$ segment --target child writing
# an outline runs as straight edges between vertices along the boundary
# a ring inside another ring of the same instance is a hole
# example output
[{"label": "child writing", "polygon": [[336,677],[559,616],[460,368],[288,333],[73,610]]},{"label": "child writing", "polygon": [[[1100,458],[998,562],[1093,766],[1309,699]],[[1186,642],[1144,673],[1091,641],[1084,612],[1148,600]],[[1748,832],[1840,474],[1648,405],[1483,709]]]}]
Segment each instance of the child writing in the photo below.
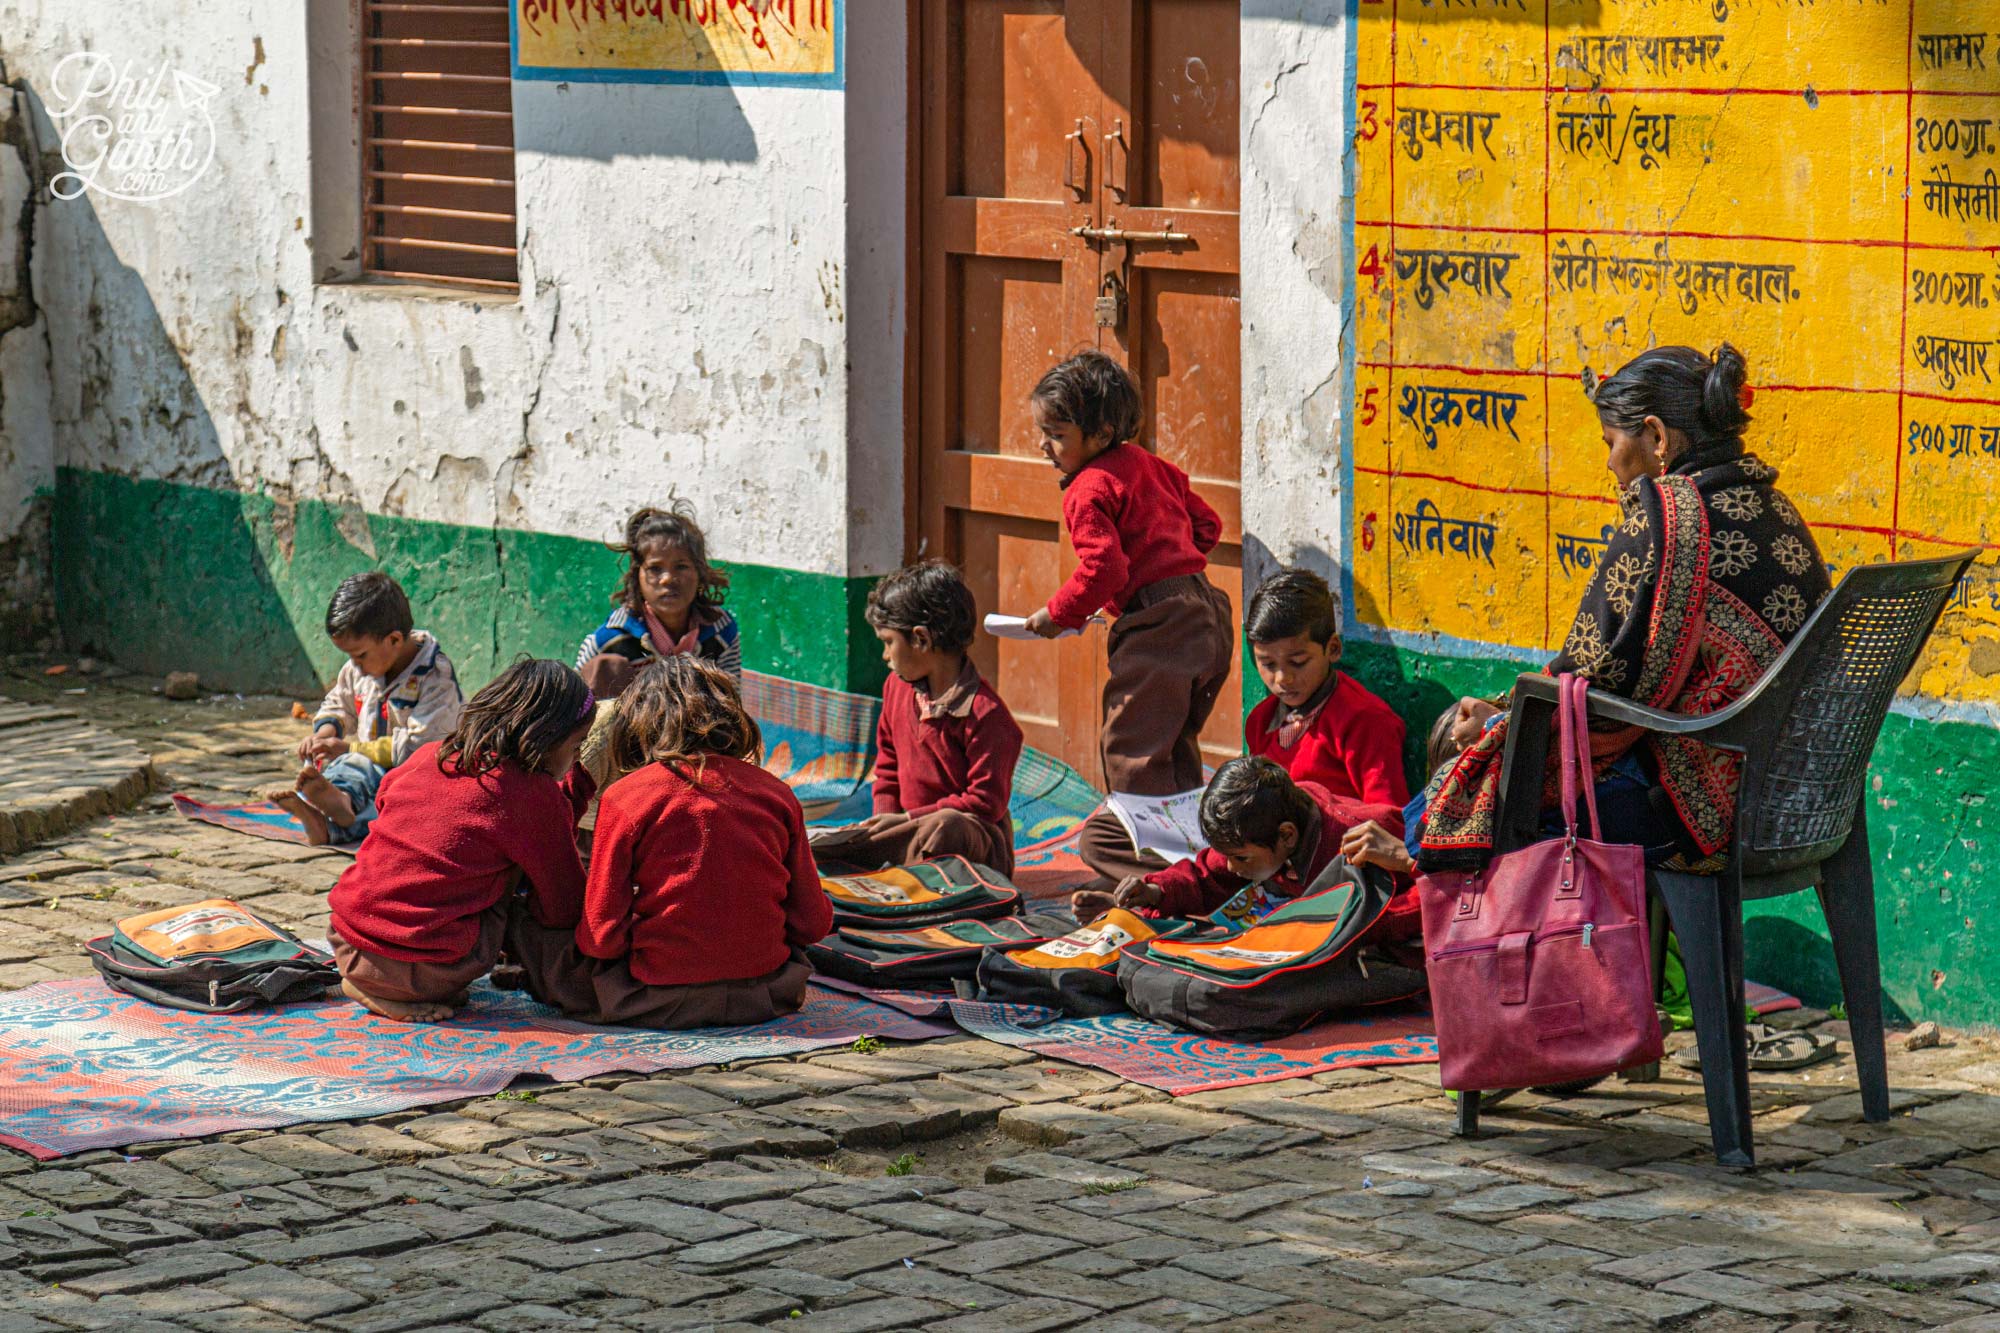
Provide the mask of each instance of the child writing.
[{"label": "child writing", "polygon": [[466,704],[454,735],[426,744],[382,781],[373,830],[331,892],[329,936],[347,995],[380,1015],[404,1021],[439,1021],[452,1017],[470,983],[490,970],[503,950],[533,974],[550,954],[550,931],[565,939],[580,917],[585,879],[575,840],[576,822],[595,789],[575,760],[596,703],[576,672],[554,661],[522,661],[510,667]]},{"label": "child writing", "polygon": [[[1047,371],[1030,397],[1043,452],[1061,475],[1063,520],[1078,557],[1075,573],[1027,622],[1028,629],[1050,639],[1104,609],[1116,617],[1109,634],[1100,744],[1105,783],[1111,792],[1161,797],[1199,788],[1204,777],[1197,739],[1228,676],[1236,645],[1229,601],[1205,578],[1207,556],[1220,539],[1221,523],[1215,511],[1192,490],[1185,472],[1137,445],[1143,406],[1127,369],[1102,352],[1087,350]],[[1101,811],[1080,829],[1079,855],[1108,885],[1159,864],[1142,859],[1114,815]]]},{"label": "child writing", "polygon": [[738,623],[722,605],[730,576],[709,564],[704,533],[695,521],[692,508],[684,499],[665,509],[650,507],[637,511],[626,522],[623,545],[615,548],[628,556],[628,568],[613,601],[617,604],[604,623],[583,639],[575,667],[600,698],[617,698],[640,668],[653,659],[689,653],[714,664],[739,680],[742,672]]},{"label": "child writing", "polygon": [[[1210,845],[1194,858],[1121,882],[1114,891],[1078,890],[1072,897],[1072,911],[1084,923],[1117,906],[1147,917],[1195,918],[1215,914],[1232,925],[1253,921],[1313,886],[1336,860],[1346,825],[1338,801],[1325,787],[1313,782],[1294,782],[1281,766],[1269,759],[1249,755],[1223,763],[1204,792],[1199,808],[1200,829]],[[1339,882],[1345,866],[1336,866],[1324,886]]]},{"label": "child writing", "polygon": [[1409,795],[1403,764],[1404,724],[1386,703],[1336,667],[1343,653],[1331,591],[1322,576],[1303,569],[1285,569],[1266,579],[1254,593],[1245,612],[1245,628],[1255,665],[1271,695],[1252,710],[1245,725],[1247,752],[1276,761],[1296,780],[1319,783],[1341,804],[1344,825],[1373,820],[1400,832]]},{"label": "child writing", "polygon": [[945,561],[931,560],[908,567],[879,582],[869,595],[864,615],[881,643],[890,674],[884,685],[873,784],[874,816],[860,824],[815,835],[814,846],[822,854],[871,869],[956,853],[1010,875],[1014,866],[1013,830],[1009,809],[1014,771],[1023,747],[1023,734],[1006,706],[967,655],[977,621],[976,601],[957,570]]},{"label": "child writing", "polygon": [[348,655],[296,752],[303,765],[292,788],[269,792],[270,799],[302,822],[311,844],[360,842],[376,817],[378,791],[387,772],[408,760],[423,744],[449,736],[458,723],[463,700],[452,664],[429,633],[414,628],[410,605],[401,587],[387,573],[371,572],[348,577],[338,585],[327,610],[325,629],[335,646]]},{"label": "child writing", "polygon": [[682,653],[642,668],[619,701],[608,741],[612,764],[627,772],[600,800],[581,920],[559,956],[526,963],[528,990],[581,1021],[663,1029],[752,1024],[797,1011],[803,1004],[811,968],[801,950],[832,930],[832,910],[812,860],[800,805],[785,783],[759,766],[763,741],[730,676],[714,666]]}]

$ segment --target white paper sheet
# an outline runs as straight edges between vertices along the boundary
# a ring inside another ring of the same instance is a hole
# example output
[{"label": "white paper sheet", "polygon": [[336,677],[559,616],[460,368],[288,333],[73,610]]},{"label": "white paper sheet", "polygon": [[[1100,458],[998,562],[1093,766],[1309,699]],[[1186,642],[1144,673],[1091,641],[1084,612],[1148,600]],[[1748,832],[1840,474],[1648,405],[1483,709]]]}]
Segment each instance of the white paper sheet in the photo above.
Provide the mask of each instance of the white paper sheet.
[{"label": "white paper sheet", "polygon": [[[986,632],[998,638],[1037,642],[1041,637],[1026,628],[1026,618],[995,613],[985,616],[984,625]],[[1081,631],[1073,629],[1063,629],[1057,638],[1074,636]],[[1092,616],[1086,624],[1099,621],[1099,617]]]}]

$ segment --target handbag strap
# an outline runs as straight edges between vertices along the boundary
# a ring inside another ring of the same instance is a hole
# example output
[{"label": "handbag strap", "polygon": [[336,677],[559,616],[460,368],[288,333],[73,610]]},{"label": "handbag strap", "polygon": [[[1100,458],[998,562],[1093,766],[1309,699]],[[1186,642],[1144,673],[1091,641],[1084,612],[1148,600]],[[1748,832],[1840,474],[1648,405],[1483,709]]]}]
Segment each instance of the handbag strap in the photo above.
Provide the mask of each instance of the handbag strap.
[{"label": "handbag strap", "polygon": [[1576,806],[1579,786],[1581,786],[1589,820],[1589,835],[1592,840],[1602,841],[1602,831],[1595,795],[1587,711],[1588,682],[1572,673],[1563,673],[1559,678],[1558,722],[1560,759],[1560,789],[1563,815],[1567,837],[1573,841],[1577,833]]}]

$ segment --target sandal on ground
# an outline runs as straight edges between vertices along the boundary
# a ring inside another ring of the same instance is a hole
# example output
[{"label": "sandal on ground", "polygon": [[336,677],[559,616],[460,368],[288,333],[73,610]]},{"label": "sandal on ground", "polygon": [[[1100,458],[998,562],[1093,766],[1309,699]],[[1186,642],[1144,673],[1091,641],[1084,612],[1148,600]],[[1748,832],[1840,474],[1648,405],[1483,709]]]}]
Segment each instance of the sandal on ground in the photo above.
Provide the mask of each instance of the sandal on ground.
[{"label": "sandal on ground", "polygon": [[[1756,1023],[1746,1029],[1749,1046],[1749,1067],[1752,1071],[1777,1072],[1800,1069],[1832,1059],[1838,1054],[1838,1042],[1828,1035],[1807,1030],[1783,1031]],[[1676,1064],[1691,1070],[1700,1070],[1701,1062],[1698,1047],[1691,1046],[1673,1057]]]}]

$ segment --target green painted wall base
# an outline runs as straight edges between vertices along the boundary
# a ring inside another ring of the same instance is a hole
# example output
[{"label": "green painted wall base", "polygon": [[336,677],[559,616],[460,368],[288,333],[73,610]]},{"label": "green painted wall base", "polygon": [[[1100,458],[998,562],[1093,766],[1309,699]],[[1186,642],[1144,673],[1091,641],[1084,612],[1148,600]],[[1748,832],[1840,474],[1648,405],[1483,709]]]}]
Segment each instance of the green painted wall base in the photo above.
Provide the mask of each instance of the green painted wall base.
[{"label": "green painted wall base", "polygon": [[[1886,1012],[1893,1021],[1929,1019],[1962,1026],[2000,1025],[2000,913],[1993,910],[2000,869],[1985,866],[1985,805],[2000,807],[2000,731],[1980,726],[1891,715],[1872,758],[1868,832],[1875,863],[1881,969]],[[1407,719],[1411,781],[1421,781],[1421,744],[1431,721],[1459,695],[1491,695],[1510,689],[1520,664],[1417,652],[1374,644],[1349,644],[1346,669],[1390,702]],[[1841,999],[1841,990],[1815,895],[1808,893],[1747,904],[1746,965],[1749,975],[1822,1007]]]},{"label": "green painted wall base", "polygon": [[[195,671],[209,687],[313,695],[344,660],[322,631],[326,604],[340,579],[376,567],[396,576],[410,597],[418,625],[436,633],[470,691],[522,653],[572,662],[583,634],[600,623],[621,575],[622,558],[600,543],[525,531],[472,528],[343,510],[318,502],[282,503],[270,497],[64,468],[58,475],[53,522],[57,614],[65,643],[141,671]],[[871,581],[731,562],[728,604],[742,624],[744,664],[754,670],[862,693],[880,689],[879,645],[860,616]]]}]

